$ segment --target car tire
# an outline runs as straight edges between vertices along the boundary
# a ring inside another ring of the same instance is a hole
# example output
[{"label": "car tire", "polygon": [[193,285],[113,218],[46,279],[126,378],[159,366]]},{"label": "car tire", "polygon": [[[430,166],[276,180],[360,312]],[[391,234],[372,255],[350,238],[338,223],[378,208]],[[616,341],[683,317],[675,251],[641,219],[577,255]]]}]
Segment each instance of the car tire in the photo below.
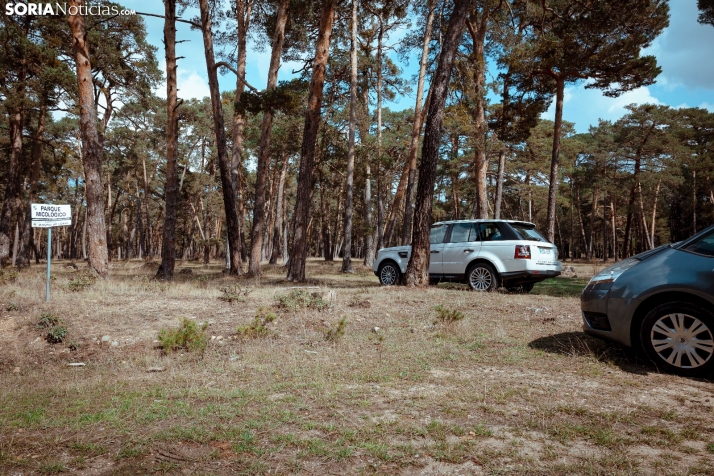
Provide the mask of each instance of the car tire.
[{"label": "car tire", "polygon": [[466,281],[473,291],[488,292],[496,291],[499,287],[499,277],[494,268],[490,264],[484,263],[477,263],[470,267],[466,274]]},{"label": "car tire", "polygon": [[714,373],[714,313],[693,304],[679,301],[662,304],[649,311],[641,324],[639,334],[640,342],[649,359],[659,368],[669,372],[688,377],[702,377]]},{"label": "car tire", "polygon": [[525,283],[523,284],[517,285],[515,286],[507,287],[507,289],[510,293],[519,294],[526,294],[530,292],[534,287],[534,283]]},{"label": "car tire", "polygon": [[378,272],[378,276],[381,284],[385,286],[389,286],[398,285],[401,280],[401,274],[400,270],[398,266],[395,262],[391,261],[386,261],[379,265]]}]

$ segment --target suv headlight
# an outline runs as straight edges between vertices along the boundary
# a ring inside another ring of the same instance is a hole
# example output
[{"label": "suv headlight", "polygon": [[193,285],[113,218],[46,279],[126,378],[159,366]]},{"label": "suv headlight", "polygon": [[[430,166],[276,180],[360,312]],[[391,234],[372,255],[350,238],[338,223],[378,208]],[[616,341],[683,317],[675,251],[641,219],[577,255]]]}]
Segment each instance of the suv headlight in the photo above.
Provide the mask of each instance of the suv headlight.
[{"label": "suv headlight", "polygon": [[633,258],[628,258],[605,268],[591,278],[589,284],[608,283],[612,283],[622,274],[627,270],[640,262],[640,260]]}]

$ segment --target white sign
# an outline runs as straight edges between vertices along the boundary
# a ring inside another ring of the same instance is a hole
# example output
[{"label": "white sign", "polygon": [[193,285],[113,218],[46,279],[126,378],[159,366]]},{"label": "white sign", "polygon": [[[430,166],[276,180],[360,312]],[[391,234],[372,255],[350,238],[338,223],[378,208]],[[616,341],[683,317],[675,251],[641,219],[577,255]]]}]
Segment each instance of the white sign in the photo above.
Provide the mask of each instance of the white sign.
[{"label": "white sign", "polygon": [[32,227],[39,228],[49,228],[59,226],[68,226],[72,224],[71,205],[32,204],[31,205],[31,211]]}]

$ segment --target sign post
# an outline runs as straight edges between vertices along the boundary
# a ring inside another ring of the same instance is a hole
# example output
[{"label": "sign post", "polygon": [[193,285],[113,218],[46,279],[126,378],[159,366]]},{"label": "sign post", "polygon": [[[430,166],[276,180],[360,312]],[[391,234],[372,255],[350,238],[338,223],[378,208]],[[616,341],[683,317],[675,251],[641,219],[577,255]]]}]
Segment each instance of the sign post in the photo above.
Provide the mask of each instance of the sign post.
[{"label": "sign post", "polygon": [[70,205],[32,204],[31,205],[32,228],[48,228],[47,255],[47,266],[46,289],[46,302],[50,302],[50,278],[52,227],[59,226],[71,226],[71,209]]}]

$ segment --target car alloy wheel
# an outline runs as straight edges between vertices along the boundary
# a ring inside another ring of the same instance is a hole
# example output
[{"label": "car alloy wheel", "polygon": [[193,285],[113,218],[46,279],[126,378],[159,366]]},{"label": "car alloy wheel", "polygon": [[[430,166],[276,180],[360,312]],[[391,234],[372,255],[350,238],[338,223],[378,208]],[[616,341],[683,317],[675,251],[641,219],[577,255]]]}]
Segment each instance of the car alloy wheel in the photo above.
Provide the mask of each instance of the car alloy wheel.
[{"label": "car alloy wheel", "polygon": [[640,339],[645,349],[655,364],[664,366],[668,371],[687,376],[703,376],[711,373],[714,368],[714,317],[711,313],[692,304],[683,302],[659,305],[648,313],[643,322],[640,332]]},{"label": "car alloy wheel", "polygon": [[394,263],[385,263],[380,267],[379,274],[380,281],[382,285],[390,286],[398,284],[399,278],[399,271]]},{"label": "car alloy wheel", "polygon": [[486,264],[477,264],[469,271],[468,278],[468,283],[471,288],[476,291],[491,291],[497,288],[497,278],[492,267]]}]

